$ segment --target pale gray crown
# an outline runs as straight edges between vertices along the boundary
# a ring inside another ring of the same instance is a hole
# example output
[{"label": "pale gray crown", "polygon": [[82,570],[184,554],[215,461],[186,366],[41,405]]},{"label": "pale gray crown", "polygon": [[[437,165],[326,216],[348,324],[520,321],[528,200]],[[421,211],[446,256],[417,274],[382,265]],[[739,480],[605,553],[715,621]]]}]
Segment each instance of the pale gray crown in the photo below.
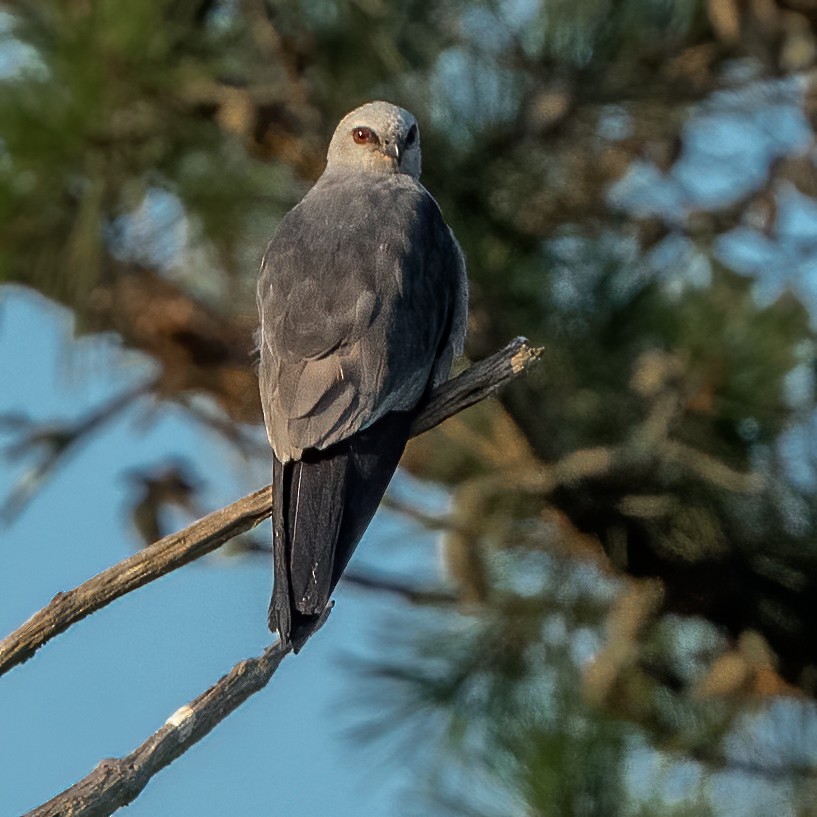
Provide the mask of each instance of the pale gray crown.
[{"label": "pale gray crown", "polygon": [[352,111],[343,118],[336,129],[329,146],[327,157],[327,171],[342,168],[386,174],[402,173],[418,180],[421,170],[421,158],[419,130],[415,117],[405,109],[384,101],[374,101],[366,104]]}]

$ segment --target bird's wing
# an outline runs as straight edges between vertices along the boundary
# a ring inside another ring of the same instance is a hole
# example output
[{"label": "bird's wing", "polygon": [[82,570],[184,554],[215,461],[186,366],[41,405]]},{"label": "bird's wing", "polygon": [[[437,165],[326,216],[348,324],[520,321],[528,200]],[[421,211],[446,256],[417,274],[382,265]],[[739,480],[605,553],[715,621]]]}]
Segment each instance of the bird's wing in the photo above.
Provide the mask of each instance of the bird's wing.
[{"label": "bird's wing", "polygon": [[262,323],[260,337],[261,359],[259,376],[268,435],[279,459],[299,458],[302,449],[327,447],[370,425],[389,411],[412,409],[427,389],[438,358],[445,355],[455,318],[462,267],[461,253],[434,200],[421,185],[405,176],[378,178],[325,174],[303,201],[283,219],[264,256],[258,294]]}]

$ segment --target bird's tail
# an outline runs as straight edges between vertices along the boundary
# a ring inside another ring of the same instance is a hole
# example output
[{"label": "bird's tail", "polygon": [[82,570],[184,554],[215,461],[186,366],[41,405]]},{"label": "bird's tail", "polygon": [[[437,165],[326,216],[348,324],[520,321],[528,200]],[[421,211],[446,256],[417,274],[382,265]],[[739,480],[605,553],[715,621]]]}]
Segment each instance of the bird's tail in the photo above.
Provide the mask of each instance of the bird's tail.
[{"label": "bird's tail", "polygon": [[294,640],[321,615],[355,548],[371,520],[383,496],[408,440],[413,413],[391,413],[368,428],[324,450],[308,449],[301,460],[283,464],[273,457],[273,539],[275,582],[269,614],[269,629],[278,631],[283,641]]}]

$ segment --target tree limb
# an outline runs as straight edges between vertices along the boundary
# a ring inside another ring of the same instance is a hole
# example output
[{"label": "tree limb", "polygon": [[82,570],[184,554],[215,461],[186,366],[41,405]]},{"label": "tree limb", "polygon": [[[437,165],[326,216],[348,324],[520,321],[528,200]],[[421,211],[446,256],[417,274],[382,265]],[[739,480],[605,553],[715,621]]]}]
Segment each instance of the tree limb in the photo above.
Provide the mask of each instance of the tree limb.
[{"label": "tree limb", "polygon": [[[72,590],[60,593],[16,630],[0,642],[0,675],[31,657],[41,646],[73,624],[120,597],[214,550],[233,537],[254,527],[271,514],[271,489],[266,486],[206,516],[179,532],[166,537],[100,573]],[[424,433],[449,417],[481,400],[526,370],[540,357],[542,350],[531,346],[524,338],[517,338],[500,351],[470,367],[435,390],[412,428],[412,437]]]},{"label": "tree limb", "polygon": [[[214,685],[172,715],[165,724],[126,757],[102,760],[90,774],[46,803],[27,813],[24,817],[106,817],[136,798],[154,775],[199,741],[243,702],[266,685],[292,647],[274,643],[259,657],[240,661]],[[105,571],[71,591],[60,594],[0,644],[0,672],[25,660],[54,635],[120,596],[212,550],[230,538],[255,525],[271,513],[271,491],[269,485],[208,516],[179,533],[167,537]],[[436,390],[411,430],[413,435],[424,432],[460,410],[475,403],[528,368],[542,353],[519,337],[500,352],[470,368]],[[299,647],[321,627],[331,609],[331,603],[313,627],[300,639]]]},{"label": "tree limb", "polygon": [[51,800],[27,813],[25,817],[106,817],[136,798],[155,774],[168,765],[207,734],[251,695],[264,687],[291,648],[283,648],[276,642],[259,657],[240,661],[224,676],[206,691],[171,715],[164,725],[127,756],[103,760],[84,778]]},{"label": "tree limb", "polygon": [[[292,651],[292,645],[284,646],[277,642],[266,649],[260,657],[241,660],[225,675],[204,692],[172,714],[162,726],[131,753],[121,758],[109,758],[102,761],[84,778],[44,804],[26,813],[25,817],[106,817],[135,799],[155,775],[204,737],[248,698],[267,684],[285,656]],[[301,638],[300,646],[322,627],[333,607],[331,601],[317,620]]]}]

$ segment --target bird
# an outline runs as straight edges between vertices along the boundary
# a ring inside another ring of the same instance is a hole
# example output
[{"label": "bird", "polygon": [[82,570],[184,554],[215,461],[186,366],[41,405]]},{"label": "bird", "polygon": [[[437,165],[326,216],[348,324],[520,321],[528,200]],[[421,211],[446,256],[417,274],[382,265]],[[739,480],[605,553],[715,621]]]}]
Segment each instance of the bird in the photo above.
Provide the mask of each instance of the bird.
[{"label": "bird", "polygon": [[302,200],[281,219],[263,254],[257,293],[259,316],[259,387],[267,435],[272,451],[273,588],[268,615],[269,629],[297,653],[319,621],[350,558],[379,505],[410,436],[411,425],[433,388],[448,379],[453,359],[463,352],[468,310],[468,282],[463,252],[434,198],[420,182],[421,154],[418,121],[407,110],[383,100],[362,105],[343,117],[330,140],[324,172]]}]

